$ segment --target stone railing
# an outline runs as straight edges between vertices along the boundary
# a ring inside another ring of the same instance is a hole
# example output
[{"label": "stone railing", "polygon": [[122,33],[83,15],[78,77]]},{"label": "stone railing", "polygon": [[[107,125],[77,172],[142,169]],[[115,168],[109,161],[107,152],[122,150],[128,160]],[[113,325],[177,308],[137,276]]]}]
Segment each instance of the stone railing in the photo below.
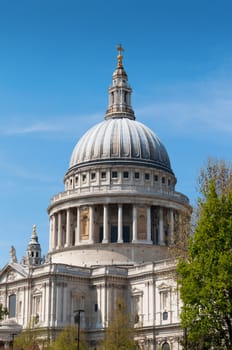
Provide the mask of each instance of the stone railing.
[{"label": "stone railing", "polygon": [[69,198],[71,199],[80,196],[87,197],[91,195],[103,195],[104,193],[108,195],[117,193],[122,194],[122,192],[127,193],[128,195],[132,194],[145,195],[150,195],[164,198],[165,199],[175,200],[184,204],[189,204],[188,197],[179,192],[175,192],[162,189],[155,187],[146,186],[142,185],[114,184],[110,184],[106,185],[88,186],[65,191],[66,192],[61,192],[51,198],[51,205],[56,203],[64,199]]}]

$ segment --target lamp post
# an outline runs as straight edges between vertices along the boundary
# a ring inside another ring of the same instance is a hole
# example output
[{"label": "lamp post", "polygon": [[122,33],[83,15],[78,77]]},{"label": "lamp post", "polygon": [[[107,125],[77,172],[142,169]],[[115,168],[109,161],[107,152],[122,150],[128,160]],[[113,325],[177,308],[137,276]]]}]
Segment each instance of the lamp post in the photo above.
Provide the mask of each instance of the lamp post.
[{"label": "lamp post", "polygon": [[77,339],[77,350],[79,350],[80,346],[80,316],[81,312],[85,312],[84,311],[83,309],[77,309],[79,310],[74,310],[74,313],[77,314],[77,322],[76,321],[76,316],[75,319],[75,323],[79,323],[78,324],[78,328]]},{"label": "lamp post", "polygon": [[185,327],[184,330],[184,350],[188,350],[188,340],[187,327]]},{"label": "lamp post", "polygon": [[14,337],[18,334],[12,334],[12,350],[14,349]]}]

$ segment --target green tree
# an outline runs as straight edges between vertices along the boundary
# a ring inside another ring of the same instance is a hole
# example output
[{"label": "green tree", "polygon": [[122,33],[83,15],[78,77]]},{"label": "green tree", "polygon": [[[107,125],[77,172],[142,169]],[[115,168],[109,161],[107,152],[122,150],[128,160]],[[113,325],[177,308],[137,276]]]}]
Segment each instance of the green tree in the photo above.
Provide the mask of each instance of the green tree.
[{"label": "green tree", "polygon": [[101,349],[108,350],[133,350],[137,348],[136,343],[134,339],[134,334],[135,334],[133,325],[130,321],[130,317],[127,311],[125,303],[119,298],[116,302],[116,307],[112,316],[112,320],[110,321],[109,326],[106,331],[105,338],[102,344]]},{"label": "green tree", "polygon": [[[57,337],[53,343],[51,347],[52,350],[76,350],[77,348],[77,327],[75,326],[69,325],[63,329]],[[83,332],[81,330],[80,335],[80,342],[79,346],[80,350],[86,350],[88,349],[84,336]]]},{"label": "green tree", "polygon": [[187,257],[180,259],[177,269],[181,296],[183,303],[181,318],[182,327],[187,331],[187,343],[184,341],[185,348],[192,349],[210,349],[213,347],[219,349],[232,349],[232,261],[231,257],[232,249],[232,204],[231,167],[226,167],[226,163],[214,162],[211,161],[208,165],[207,169],[201,173],[200,180],[200,188],[202,197],[199,201],[199,214],[195,229],[194,236],[190,239]]},{"label": "green tree", "polygon": [[219,196],[226,193],[232,189],[232,167],[231,163],[224,161],[226,160],[213,158],[208,158],[208,159],[204,167],[200,170],[200,174],[197,180],[197,189],[201,197],[200,204],[202,199],[204,200],[209,190],[209,186],[211,181],[213,181],[215,186],[216,191]]},{"label": "green tree", "polygon": [[6,307],[2,307],[4,306],[1,304],[0,305],[0,321],[4,319],[4,316],[8,315],[8,311]]},{"label": "green tree", "polygon": [[44,337],[43,331],[38,327],[39,328],[34,328],[30,326],[29,326],[14,338],[14,349],[17,350],[38,350],[42,347],[45,350],[48,346],[48,337]]}]

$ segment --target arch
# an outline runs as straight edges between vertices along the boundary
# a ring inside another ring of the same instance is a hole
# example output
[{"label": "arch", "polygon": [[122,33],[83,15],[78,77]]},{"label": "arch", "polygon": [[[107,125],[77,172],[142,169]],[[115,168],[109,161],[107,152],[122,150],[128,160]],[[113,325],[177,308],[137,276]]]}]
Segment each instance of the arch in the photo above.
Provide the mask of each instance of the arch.
[{"label": "arch", "polygon": [[162,350],[170,350],[170,347],[168,343],[166,341],[162,346]]}]

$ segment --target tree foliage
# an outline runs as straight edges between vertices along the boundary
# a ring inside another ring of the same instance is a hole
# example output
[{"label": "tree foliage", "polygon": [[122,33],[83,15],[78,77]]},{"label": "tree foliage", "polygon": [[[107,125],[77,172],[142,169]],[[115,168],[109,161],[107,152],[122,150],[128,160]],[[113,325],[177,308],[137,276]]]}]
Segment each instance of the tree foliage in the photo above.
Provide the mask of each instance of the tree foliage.
[{"label": "tree foliage", "polygon": [[14,338],[14,349],[17,350],[39,350],[42,346],[44,350],[48,345],[48,337],[45,338],[43,333],[41,329],[29,326]]},{"label": "tree foliage", "polygon": [[4,316],[8,315],[8,311],[6,307],[2,307],[4,306],[1,304],[0,305],[0,321],[4,319]]},{"label": "tree foliage", "polygon": [[[231,167],[227,169],[225,163],[216,162],[205,171],[201,171],[203,175],[201,184],[202,196],[199,209],[199,217],[193,238],[190,240],[187,258],[180,260],[177,269],[183,306],[181,314],[182,327],[187,330],[188,340],[188,349],[209,349],[212,347],[219,349],[232,349],[232,261],[231,257],[232,249],[232,196]],[[223,164],[222,168],[219,167]]]},{"label": "tree foliage", "polygon": [[197,181],[198,185],[198,190],[203,200],[207,195],[209,191],[209,187],[211,182],[213,181],[217,194],[220,196],[223,194],[225,194],[232,189],[232,164],[222,159],[208,158],[207,162],[204,168],[201,169],[200,174]]},{"label": "tree foliage", "polygon": [[192,234],[191,213],[191,209],[190,207],[185,211],[179,212],[179,216],[177,218],[175,224],[174,239],[174,243],[173,245],[170,241],[169,250],[170,254],[172,258],[177,258],[181,257],[186,258],[188,253],[188,241]]},{"label": "tree foliage", "polygon": [[101,349],[108,350],[136,350],[136,343],[134,339],[134,328],[130,321],[130,317],[127,311],[125,303],[119,298],[116,302],[116,307],[112,316],[112,320],[110,321],[109,326],[106,331],[105,338],[102,344]]},{"label": "tree foliage", "polygon": [[[63,329],[57,337],[53,343],[51,347],[51,350],[76,350],[77,348],[77,326],[68,325],[68,326]],[[83,332],[80,332],[80,341],[79,346],[80,350],[86,350],[88,349],[84,336]]]}]

